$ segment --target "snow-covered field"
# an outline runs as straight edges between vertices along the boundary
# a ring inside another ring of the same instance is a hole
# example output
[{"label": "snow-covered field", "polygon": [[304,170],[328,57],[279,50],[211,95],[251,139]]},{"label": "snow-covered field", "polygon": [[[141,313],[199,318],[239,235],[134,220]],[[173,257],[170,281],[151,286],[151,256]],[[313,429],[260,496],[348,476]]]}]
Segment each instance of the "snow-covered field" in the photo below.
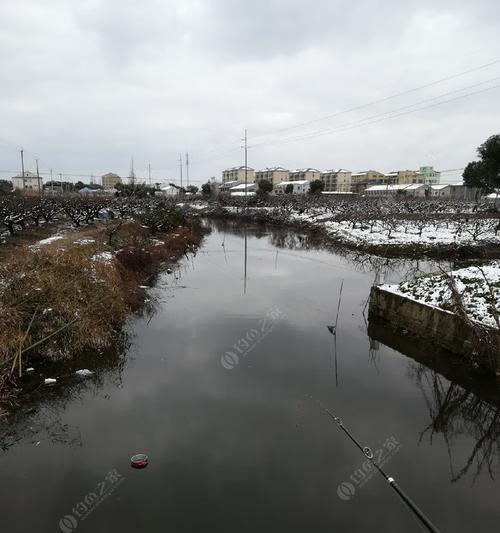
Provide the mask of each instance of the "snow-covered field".
[{"label": "snow-covered field", "polygon": [[471,320],[478,322],[491,327],[499,328],[500,302],[500,260],[484,266],[465,268],[445,274],[426,275],[398,285],[381,285],[381,289],[404,296],[424,304],[453,312],[454,305],[450,283],[450,276],[453,280],[457,290],[461,297],[465,311]]},{"label": "snow-covered field", "polygon": [[290,217],[292,221],[305,221],[324,228],[333,237],[352,244],[375,245],[395,245],[399,246],[408,245],[450,245],[454,244],[475,246],[490,243],[500,244],[500,232],[496,235],[497,219],[472,219],[468,222],[462,221],[457,222],[442,220],[437,221],[429,220],[417,220],[399,221],[389,218],[385,220],[371,220],[358,222],[346,221],[332,221],[329,213],[317,211],[313,214],[294,214]]}]

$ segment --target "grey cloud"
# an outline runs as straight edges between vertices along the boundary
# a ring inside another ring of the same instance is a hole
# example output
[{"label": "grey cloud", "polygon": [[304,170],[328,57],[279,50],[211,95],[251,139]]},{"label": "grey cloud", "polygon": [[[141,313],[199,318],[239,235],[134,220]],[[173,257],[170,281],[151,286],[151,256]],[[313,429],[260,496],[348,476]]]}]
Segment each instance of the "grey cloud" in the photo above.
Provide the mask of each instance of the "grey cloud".
[{"label": "grey cloud", "polygon": [[[26,0],[16,3],[0,2],[0,170],[17,169],[20,146],[39,156],[45,168],[69,172],[127,171],[131,154],[143,171],[151,160],[156,178],[176,177],[178,153],[192,152],[192,174],[200,181],[219,172],[224,166],[240,163],[242,154],[238,149],[243,128],[248,127],[252,144],[257,136],[381,98],[496,59],[500,39],[495,25],[500,15],[500,4],[493,0],[472,3],[464,0],[410,1],[256,0],[252,2],[229,0],[88,0],[76,3],[63,0]],[[294,143],[262,146],[251,151],[251,164],[257,166],[271,165],[394,169],[429,162],[445,169],[463,166],[486,137],[499,130],[498,90],[374,125]],[[294,133],[342,125],[500,74],[500,64],[454,81],[291,132]],[[264,138],[281,141],[289,132]],[[201,159],[206,153],[218,156]]]}]

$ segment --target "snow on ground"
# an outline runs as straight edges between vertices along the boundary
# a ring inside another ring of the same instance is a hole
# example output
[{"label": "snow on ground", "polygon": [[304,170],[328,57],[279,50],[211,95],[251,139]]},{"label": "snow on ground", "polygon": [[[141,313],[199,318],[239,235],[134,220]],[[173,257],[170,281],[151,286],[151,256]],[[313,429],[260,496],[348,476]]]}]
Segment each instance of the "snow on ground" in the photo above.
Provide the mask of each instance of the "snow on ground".
[{"label": "snow on ground", "polygon": [[[361,220],[354,223],[350,221],[338,221],[332,220],[332,214],[322,207],[312,207],[302,212],[270,207],[249,207],[246,212],[250,214],[266,214],[272,219],[274,213],[279,222],[305,222],[313,226],[325,229],[331,237],[347,244],[378,246],[394,246],[415,245],[434,246],[445,245],[478,246],[488,244],[500,244],[500,231],[496,234],[498,219],[472,219],[468,222],[448,220],[419,220],[397,221],[389,217],[378,220]],[[227,206],[223,208],[227,213],[236,214],[241,211],[241,207]],[[188,205],[197,210],[210,209],[209,204],[198,203]]]},{"label": "snow on ground", "polygon": [[92,256],[92,260],[98,262],[106,263],[110,263],[113,259],[113,255],[112,253],[107,251],[103,251]]},{"label": "snow on ground", "polygon": [[52,243],[58,240],[65,238],[65,235],[60,234],[56,234],[54,235],[49,237],[41,240],[39,241],[35,244],[29,247],[32,249],[37,249],[41,247]]},{"label": "snow on ground", "polygon": [[[456,285],[457,290],[461,297],[468,316],[475,321],[491,327],[499,327],[497,320],[500,313],[500,260],[484,266],[465,268],[449,273]],[[450,310],[454,308],[449,278],[446,274],[434,274],[421,277],[396,285],[380,285],[381,289],[404,296],[424,304],[446,310]]]},{"label": "snow on ground", "polygon": [[74,244],[80,245],[84,246],[83,245],[91,244],[96,242],[95,239],[91,238],[81,238],[79,239],[74,241]]},{"label": "snow on ground", "polygon": [[363,244],[378,245],[388,244],[393,245],[409,245],[413,244],[436,245],[461,244],[476,245],[488,243],[500,243],[500,235],[495,235],[493,224],[483,223],[483,227],[478,229],[473,223],[457,225],[453,222],[430,223],[421,229],[411,222],[392,225],[390,221],[386,224],[380,220],[372,226],[359,224],[353,228],[351,222],[335,222],[331,221],[323,223],[330,234],[350,242]]}]

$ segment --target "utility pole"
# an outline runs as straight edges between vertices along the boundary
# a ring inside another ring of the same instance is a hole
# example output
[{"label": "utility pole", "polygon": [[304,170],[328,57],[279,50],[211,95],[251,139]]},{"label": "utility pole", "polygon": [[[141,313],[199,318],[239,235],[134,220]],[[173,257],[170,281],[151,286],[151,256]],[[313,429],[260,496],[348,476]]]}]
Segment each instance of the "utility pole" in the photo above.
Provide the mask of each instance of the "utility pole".
[{"label": "utility pole", "polygon": [[23,188],[23,192],[25,188],[25,181],[24,160],[24,150],[22,149],[20,150],[21,158],[22,174]]},{"label": "utility pole", "polygon": [[135,183],[135,179],[134,162],[133,156],[132,155],[131,162],[130,173],[129,177],[130,181],[130,184],[134,185]]},{"label": "utility pole", "polygon": [[245,199],[247,199],[247,185],[248,165],[248,142],[247,129],[245,129],[244,143],[245,157],[245,166],[244,170],[245,174]]},{"label": "utility pole", "polygon": [[62,173],[59,174],[61,187],[61,192],[64,193],[64,186],[62,178]]},{"label": "utility pole", "polygon": [[54,191],[54,187],[53,174],[53,170],[51,167],[50,171],[51,183],[51,192],[53,196]]},{"label": "utility pole", "polygon": [[24,151],[22,148],[20,151],[21,156],[22,174],[23,182],[24,180],[25,175],[24,166]]},{"label": "utility pole", "polygon": [[38,163],[39,159],[35,159],[36,165],[37,181],[39,189],[39,193],[41,197],[42,194],[42,189],[40,181],[39,167]]},{"label": "utility pole", "polygon": [[186,153],[186,174],[187,186],[189,186],[189,153]]},{"label": "utility pole", "polygon": [[151,180],[151,165],[149,162],[148,167],[148,171],[149,183],[150,188],[152,183]]},{"label": "utility pole", "polygon": [[180,183],[181,189],[183,186],[183,167],[182,156],[181,154],[179,158],[180,170]]}]

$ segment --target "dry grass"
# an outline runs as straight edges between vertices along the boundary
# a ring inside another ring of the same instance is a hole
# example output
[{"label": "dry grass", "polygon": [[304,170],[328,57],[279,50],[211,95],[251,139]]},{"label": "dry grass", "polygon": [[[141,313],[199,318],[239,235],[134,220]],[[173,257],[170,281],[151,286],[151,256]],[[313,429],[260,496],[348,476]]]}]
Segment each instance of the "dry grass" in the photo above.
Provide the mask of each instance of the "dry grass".
[{"label": "dry grass", "polygon": [[[98,348],[108,345],[112,341],[114,328],[123,321],[127,311],[120,285],[120,278],[113,263],[95,260],[96,246],[75,244],[66,240],[37,250],[24,249],[0,264],[0,278],[4,284],[1,291],[0,313],[3,318],[0,324],[0,361],[8,361],[19,349],[24,350],[64,327],[60,333],[47,340],[37,351],[54,359],[63,358],[87,348]],[[33,323],[27,334],[28,326],[33,318]]]},{"label": "dry grass", "polygon": [[146,228],[133,221],[113,221],[66,234],[64,238],[39,247],[18,247],[0,261],[0,386],[0,405],[7,400],[19,371],[31,360],[42,357],[57,361],[71,358],[85,351],[108,347],[113,343],[130,310],[136,309],[144,302],[144,290],[139,286],[151,281],[165,263],[174,261],[200,242],[202,234],[200,226],[188,224],[168,234],[156,234],[154,240]]}]

